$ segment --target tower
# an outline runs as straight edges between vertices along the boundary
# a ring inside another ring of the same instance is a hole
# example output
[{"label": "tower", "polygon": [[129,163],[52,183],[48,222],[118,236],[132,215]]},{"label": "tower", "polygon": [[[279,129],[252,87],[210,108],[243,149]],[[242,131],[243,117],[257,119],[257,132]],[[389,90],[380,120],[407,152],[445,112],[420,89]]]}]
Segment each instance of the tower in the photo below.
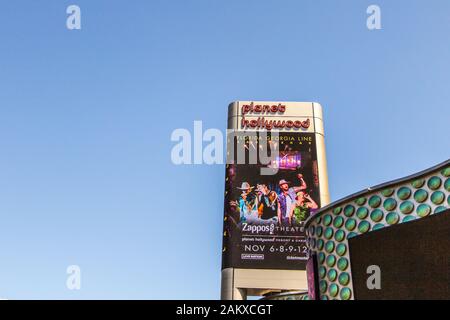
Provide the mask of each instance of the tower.
[{"label": "tower", "polygon": [[329,204],[329,197],[322,110],[321,104],[313,102],[299,102],[237,101],[229,104],[228,117],[226,179],[225,188],[221,299],[241,300],[249,296],[260,296],[270,292],[277,292],[307,290],[306,263],[308,254],[304,226],[305,221],[321,207]]}]

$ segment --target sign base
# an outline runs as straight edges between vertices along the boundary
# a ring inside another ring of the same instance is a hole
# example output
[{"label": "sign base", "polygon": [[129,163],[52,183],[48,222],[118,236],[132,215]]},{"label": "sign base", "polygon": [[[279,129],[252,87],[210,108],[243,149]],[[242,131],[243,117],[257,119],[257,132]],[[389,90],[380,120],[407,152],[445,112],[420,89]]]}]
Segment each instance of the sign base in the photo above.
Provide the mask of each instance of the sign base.
[{"label": "sign base", "polygon": [[306,271],[301,270],[246,269],[230,268],[222,269],[221,298],[223,300],[246,300],[248,296],[262,296],[270,292],[295,291],[308,291]]}]

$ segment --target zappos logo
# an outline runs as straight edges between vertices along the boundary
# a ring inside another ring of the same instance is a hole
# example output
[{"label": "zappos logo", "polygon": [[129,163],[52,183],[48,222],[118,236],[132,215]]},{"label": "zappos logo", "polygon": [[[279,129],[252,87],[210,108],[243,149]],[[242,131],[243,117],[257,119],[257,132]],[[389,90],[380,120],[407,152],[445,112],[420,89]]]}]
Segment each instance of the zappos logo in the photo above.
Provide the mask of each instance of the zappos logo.
[{"label": "zappos logo", "polygon": [[247,223],[243,223],[243,227],[242,231],[246,232],[259,234],[260,233],[265,233],[270,232],[268,233],[273,234],[275,228],[274,224],[266,225],[250,225]]}]

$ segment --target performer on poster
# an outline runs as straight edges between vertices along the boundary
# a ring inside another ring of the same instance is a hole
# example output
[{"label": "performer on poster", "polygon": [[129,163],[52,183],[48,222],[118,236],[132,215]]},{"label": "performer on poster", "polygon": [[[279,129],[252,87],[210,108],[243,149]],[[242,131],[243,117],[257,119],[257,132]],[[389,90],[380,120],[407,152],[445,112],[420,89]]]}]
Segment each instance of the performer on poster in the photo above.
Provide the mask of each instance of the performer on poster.
[{"label": "performer on poster", "polygon": [[278,212],[280,209],[278,198],[278,196],[275,191],[272,191],[264,184],[258,185],[258,189],[259,193],[258,200],[259,205],[258,208],[258,215],[262,222],[276,222],[276,218],[278,217]]},{"label": "performer on poster", "polygon": [[289,183],[285,179],[279,180],[279,185],[281,192],[278,198],[280,206],[280,209],[278,213],[278,218],[280,225],[285,226],[290,225],[289,213],[290,215],[291,209],[296,200],[297,192],[307,189],[307,185],[303,178],[303,174],[298,174],[297,176],[300,182],[300,186],[289,187]]},{"label": "performer on poster", "polygon": [[317,204],[305,191],[297,192],[296,198],[296,202],[292,206],[288,217],[290,225],[295,224],[293,225],[298,225],[304,223],[314,210],[318,209],[319,206]]},{"label": "performer on poster", "polygon": [[258,218],[257,213],[257,199],[256,195],[252,192],[254,187],[247,182],[243,182],[241,186],[236,188],[243,191],[240,196],[239,201],[240,220],[250,222]]}]

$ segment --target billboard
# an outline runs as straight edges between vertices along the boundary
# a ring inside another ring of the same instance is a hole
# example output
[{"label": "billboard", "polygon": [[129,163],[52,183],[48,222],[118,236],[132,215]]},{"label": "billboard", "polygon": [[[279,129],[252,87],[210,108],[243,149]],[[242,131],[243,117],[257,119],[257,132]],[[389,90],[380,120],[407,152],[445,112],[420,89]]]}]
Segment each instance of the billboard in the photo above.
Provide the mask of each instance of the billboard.
[{"label": "billboard", "polygon": [[[236,115],[229,118],[229,127],[236,130],[228,135],[227,150],[230,158],[226,167],[224,216],[223,251],[222,268],[305,270],[308,257],[304,224],[307,218],[314,214],[323,204],[320,187],[319,153],[317,141],[316,125],[311,102],[307,106],[278,103],[250,103],[239,103],[233,109]],[[268,161],[259,156],[258,150],[277,150],[276,154]],[[244,162],[238,162],[239,150],[244,150]],[[276,169],[270,174],[262,174],[264,169]],[[257,154],[255,161],[251,161],[251,154]]]}]

